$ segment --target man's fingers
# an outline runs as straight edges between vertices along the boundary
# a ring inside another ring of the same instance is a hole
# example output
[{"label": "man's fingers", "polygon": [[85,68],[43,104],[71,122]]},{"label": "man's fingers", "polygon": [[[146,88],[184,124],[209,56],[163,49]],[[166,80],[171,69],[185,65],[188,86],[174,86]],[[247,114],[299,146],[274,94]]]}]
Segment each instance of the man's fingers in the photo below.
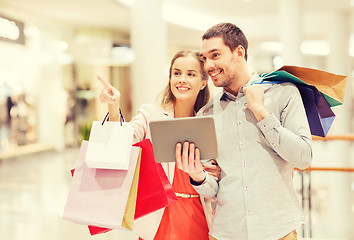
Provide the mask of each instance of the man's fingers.
[{"label": "man's fingers", "polygon": [[112,93],[113,86],[111,85],[101,77],[99,76],[97,76],[97,79],[101,82],[105,89],[108,89],[106,90],[110,93]]},{"label": "man's fingers", "polygon": [[214,163],[212,159],[211,164],[203,164],[203,168],[206,172],[212,176],[218,181],[219,181],[221,173],[221,170],[218,164],[214,164],[217,162],[214,160],[215,161]]},{"label": "man's fingers", "polygon": [[217,166],[209,164],[203,164],[203,169],[209,172],[216,172],[217,171],[216,168]]}]

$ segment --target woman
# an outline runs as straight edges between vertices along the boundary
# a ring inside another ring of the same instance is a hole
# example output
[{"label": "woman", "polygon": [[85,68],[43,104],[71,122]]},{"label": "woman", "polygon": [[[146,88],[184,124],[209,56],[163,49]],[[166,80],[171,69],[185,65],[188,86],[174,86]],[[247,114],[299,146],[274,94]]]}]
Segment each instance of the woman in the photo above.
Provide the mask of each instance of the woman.
[{"label": "woman", "polygon": [[[138,110],[138,114],[131,120],[134,130],[134,141],[138,142],[146,138],[150,138],[149,124],[150,120],[166,119],[195,116],[195,113],[209,101],[209,90],[207,85],[208,75],[204,69],[204,64],[198,51],[185,50],[176,53],[171,62],[169,73],[169,81],[164,91],[161,103],[161,106],[155,105],[144,105]],[[210,221],[211,211],[210,205],[206,204],[203,198],[199,197],[198,193],[194,190],[189,181],[189,176],[172,163],[164,163],[163,166],[166,173],[178,198],[177,202],[165,208],[157,218],[159,220],[154,225],[153,220],[149,221],[149,226],[150,236],[139,234],[140,239],[169,240],[208,239],[208,221]],[[100,94],[100,100],[108,104],[109,110],[110,121],[120,121],[119,106],[120,95],[119,91],[99,77],[99,79],[105,87]],[[204,166],[206,170],[217,179],[220,173],[220,169],[217,165],[205,164]]]}]

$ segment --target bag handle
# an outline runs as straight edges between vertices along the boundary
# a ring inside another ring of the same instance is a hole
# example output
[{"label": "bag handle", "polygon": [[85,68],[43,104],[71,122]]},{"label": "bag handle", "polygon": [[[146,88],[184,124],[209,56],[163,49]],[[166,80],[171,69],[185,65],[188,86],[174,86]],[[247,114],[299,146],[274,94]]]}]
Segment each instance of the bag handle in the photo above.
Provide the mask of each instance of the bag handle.
[{"label": "bag handle", "polygon": [[[120,119],[120,123],[122,127],[122,122],[125,122],[125,120],[123,116],[120,107],[119,109]],[[108,111],[104,119],[105,120],[103,120],[101,125],[104,125],[104,123],[106,120],[109,121],[109,113]]]}]

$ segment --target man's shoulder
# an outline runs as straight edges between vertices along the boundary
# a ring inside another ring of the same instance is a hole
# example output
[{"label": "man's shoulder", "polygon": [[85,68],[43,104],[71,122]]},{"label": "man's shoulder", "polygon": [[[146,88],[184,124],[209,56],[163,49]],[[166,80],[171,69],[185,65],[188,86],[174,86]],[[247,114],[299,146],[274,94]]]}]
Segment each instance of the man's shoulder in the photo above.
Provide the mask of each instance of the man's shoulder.
[{"label": "man's shoulder", "polygon": [[213,104],[212,102],[209,102],[198,111],[197,116],[201,116],[208,115],[212,114]]},{"label": "man's shoulder", "polygon": [[268,85],[269,87],[265,89],[265,93],[267,97],[272,99],[272,101],[277,101],[277,102],[286,104],[287,103],[293,99],[298,99],[300,102],[301,96],[300,91],[296,85],[290,82],[285,82],[281,83],[273,83]]},{"label": "man's shoulder", "polygon": [[214,95],[214,98],[211,98],[209,102],[205,105],[198,111],[197,116],[202,116],[209,115],[213,114],[213,109],[215,100],[216,100],[220,99],[221,95],[221,93],[217,93],[215,97]]},{"label": "man's shoulder", "polygon": [[271,83],[266,85],[268,85],[270,90],[281,93],[282,95],[291,94],[289,93],[294,93],[298,92],[298,88],[294,83],[290,82],[284,82],[280,83]]}]

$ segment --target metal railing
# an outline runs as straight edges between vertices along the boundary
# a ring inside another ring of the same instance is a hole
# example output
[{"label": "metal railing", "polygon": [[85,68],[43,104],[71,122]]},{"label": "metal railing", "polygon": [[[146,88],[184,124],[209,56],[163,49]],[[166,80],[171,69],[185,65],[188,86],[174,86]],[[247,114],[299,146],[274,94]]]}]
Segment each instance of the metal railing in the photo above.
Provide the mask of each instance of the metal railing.
[{"label": "metal railing", "polygon": [[[306,190],[307,190],[308,212],[308,225],[309,237],[312,238],[312,216],[311,211],[312,207],[311,198],[311,172],[316,171],[321,171],[344,172],[354,172],[354,167],[311,167],[311,166],[305,169],[301,169],[295,168],[295,170],[299,171],[299,172],[301,176],[301,185],[302,207],[304,212],[305,210],[305,201],[306,201],[305,197],[306,195],[305,190]],[[331,136],[327,136],[324,138],[316,136],[312,136],[313,141],[330,141],[337,140],[354,141],[354,135],[333,135]],[[307,175],[308,179],[308,184],[307,189],[306,189],[305,188],[305,175]],[[302,234],[304,238],[305,236],[305,230],[303,227],[303,232]]]}]

